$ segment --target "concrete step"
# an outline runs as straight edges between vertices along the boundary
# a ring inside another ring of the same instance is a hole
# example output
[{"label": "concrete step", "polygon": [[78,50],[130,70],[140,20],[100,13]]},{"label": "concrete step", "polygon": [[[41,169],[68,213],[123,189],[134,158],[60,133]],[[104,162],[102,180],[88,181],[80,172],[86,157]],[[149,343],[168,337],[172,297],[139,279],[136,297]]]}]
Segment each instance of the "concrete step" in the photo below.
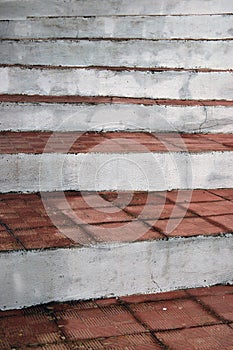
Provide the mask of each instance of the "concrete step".
[{"label": "concrete step", "polygon": [[34,348],[46,350],[62,350],[85,349],[106,350],[110,349],[121,350],[149,349],[153,350],[172,349],[176,350],[185,349],[188,341],[189,350],[197,350],[196,344],[202,344],[206,350],[220,350],[224,345],[224,350],[231,350],[233,343],[233,286],[218,285],[208,288],[197,288],[157,294],[105,299],[100,299],[83,302],[52,303],[30,308],[0,312],[1,331],[5,336],[1,343],[2,347],[6,350],[14,348],[27,349]]},{"label": "concrete step", "polygon": [[127,0],[103,0],[93,7],[93,0],[73,0],[69,1],[63,0],[51,0],[48,2],[32,0],[23,0],[19,2],[15,0],[2,0],[0,4],[0,14],[2,19],[23,19],[31,16],[35,17],[42,16],[92,16],[115,15],[150,15],[159,14],[159,15],[168,14],[222,14],[233,13],[233,4],[228,0],[200,0],[192,0],[192,3],[188,0],[181,0],[174,2],[173,0],[169,0],[165,2],[146,0],[142,1],[138,0],[131,1]]},{"label": "concrete step", "polygon": [[47,68],[17,67],[0,67],[0,94],[16,94],[56,96],[69,95],[119,97],[150,98],[157,99],[226,100],[232,101],[232,97],[233,73],[229,71],[219,72],[170,71],[156,71],[122,70],[71,68]]},{"label": "concrete step", "polygon": [[144,39],[206,39],[210,40],[223,39],[232,39],[232,14],[224,15],[205,15],[199,16],[193,15],[179,16],[181,15],[165,16],[122,16],[76,17],[58,17],[28,18],[25,20],[0,20],[0,39],[28,39],[69,38],[78,39],[91,38]]},{"label": "concrete step", "polygon": [[[73,131],[138,131],[163,132],[200,133],[233,133],[233,103],[226,103],[222,101],[218,103],[213,102],[208,105],[203,105],[203,101],[193,101],[190,106],[190,101],[172,101],[161,101],[161,103],[157,100],[152,101],[148,100],[119,99],[114,101],[108,98],[99,100],[98,98],[93,99],[89,102],[84,98],[75,103],[70,97],[63,97],[63,103],[56,102],[56,98],[52,97],[49,102],[4,102],[0,103],[0,131],[58,131],[62,132]],[[18,96],[18,101],[27,100],[47,100],[42,96]],[[0,96],[0,100],[8,99],[17,101],[17,96]]]},{"label": "concrete step", "polygon": [[[146,40],[89,40],[37,40],[22,40],[4,40],[0,42],[0,60],[1,64],[12,64],[45,66],[86,67],[106,66],[115,67],[160,68],[208,69],[215,70],[228,70],[233,68],[232,64],[233,46],[230,40],[209,41],[163,40],[158,40],[154,41]],[[225,56],[224,61],[218,58]],[[137,52],[141,52],[140,56]]]},{"label": "concrete step", "polygon": [[0,194],[1,217],[0,226],[0,264],[0,309],[20,308],[45,302],[95,298],[167,291],[182,288],[212,285],[219,283],[233,283],[233,263],[232,259],[233,237],[232,232],[233,224],[233,189],[207,190],[161,192],[106,192],[102,193],[90,192],[63,192],[32,194]]},{"label": "concrete step", "polygon": [[2,132],[0,136],[0,146],[1,156],[0,160],[1,182],[1,192],[19,191],[26,192],[65,190],[159,190],[209,188],[222,188],[233,187],[232,157],[233,153],[232,135],[222,134],[202,134],[189,135],[173,133],[164,134],[142,133],[80,133],[76,132],[58,133],[22,132],[24,133]]}]

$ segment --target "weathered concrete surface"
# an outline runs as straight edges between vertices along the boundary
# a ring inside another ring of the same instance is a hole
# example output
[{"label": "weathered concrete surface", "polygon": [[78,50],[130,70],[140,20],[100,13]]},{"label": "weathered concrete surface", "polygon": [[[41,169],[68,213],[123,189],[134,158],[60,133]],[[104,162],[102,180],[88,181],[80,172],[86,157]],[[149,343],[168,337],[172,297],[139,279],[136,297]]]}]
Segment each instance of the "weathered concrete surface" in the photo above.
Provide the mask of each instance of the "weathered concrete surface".
[{"label": "weathered concrete surface", "polygon": [[16,0],[0,0],[0,18],[4,19],[25,18],[28,16],[64,16],[117,15],[137,15],[170,14],[206,14],[229,13],[233,13],[233,5],[232,1],[226,0],[180,0],[176,1],[172,0],[166,0],[162,1],[158,0],[150,1],[152,0],[104,0],[93,3],[93,0],[69,0],[71,1],[61,0],[40,1],[34,0],[21,0],[20,2]]},{"label": "weathered concrete surface", "polygon": [[141,153],[101,153],[101,144],[86,154],[81,153],[77,154],[17,154],[0,156],[0,188],[3,193],[12,191],[29,192],[67,190],[82,190],[99,191],[122,190],[154,191],[178,189],[198,189],[229,188],[233,187],[233,152],[229,151],[221,152],[190,153],[184,152],[171,152],[159,153],[145,152],[147,148],[141,145]]},{"label": "weathered concrete surface", "polygon": [[233,283],[233,262],[232,258],[233,242],[233,235],[218,237],[206,237],[184,238],[126,244],[121,244],[69,249],[4,253],[0,253],[0,309],[12,309],[52,301],[62,301],[76,299],[85,299],[145,293],[149,293],[173,290],[179,288],[185,288],[205,286],[220,283]]},{"label": "weathered concrete surface", "polygon": [[117,71],[90,69],[51,69],[8,67],[2,67],[0,70],[0,94],[57,95],[110,96],[139,97],[168,99],[223,100],[232,100],[233,94],[233,72],[209,72],[169,71],[158,72],[130,71]]},{"label": "weathered concrete surface", "polygon": [[30,103],[0,103],[0,131],[56,131],[101,131],[103,130],[114,131],[118,130],[162,132],[179,132],[190,133],[194,132],[205,133],[209,132],[214,133],[233,133],[233,107],[217,106],[176,106],[156,105],[152,106],[127,104],[123,105],[119,104],[102,104],[90,105],[86,104]]},{"label": "weathered concrete surface", "polygon": [[132,39],[136,38],[147,39],[223,39],[233,38],[233,15],[229,15],[177,16],[130,16],[82,17],[75,17],[67,18],[63,17],[53,18],[29,18],[25,20],[0,21],[0,38],[16,39],[19,38],[123,38]]},{"label": "weathered concrete surface", "polygon": [[[233,46],[231,41],[184,41],[176,40],[168,41],[128,40],[124,41],[100,40],[96,41],[84,40],[80,41],[68,40],[45,40],[47,41],[36,40],[30,41],[26,40],[14,41],[15,40],[7,41],[0,41],[0,64],[42,65],[49,66],[71,66],[76,67],[97,66],[101,66],[157,68],[180,68],[191,69],[195,68],[218,69],[222,70],[233,69],[232,56],[233,58]],[[224,56],[224,60],[219,58]]]}]

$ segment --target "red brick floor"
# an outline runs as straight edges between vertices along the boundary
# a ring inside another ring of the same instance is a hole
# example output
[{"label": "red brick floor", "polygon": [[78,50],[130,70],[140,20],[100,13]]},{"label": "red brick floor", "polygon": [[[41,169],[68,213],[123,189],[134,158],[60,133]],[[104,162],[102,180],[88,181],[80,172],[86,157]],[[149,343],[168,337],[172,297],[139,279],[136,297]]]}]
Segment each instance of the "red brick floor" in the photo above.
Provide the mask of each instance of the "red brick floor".
[{"label": "red brick floor", "polygon": [[110,192],[99,193],[87,192],[82,193],[76,192],[60,192],[37,194],[0,194],[0,251],[27,249],[32,249],[62,247],[68,247],[76,245],[94,244],[100,242],[126,242],[159,239],[169,239],[169,237],[184,237],[202,235],[218,235],[233,232],[233,200],[232,189],[206,190],[159,192],[131,192],[124,193]]},{"label": "red brick floor", "polygon": [[46,153],[56,152],[63,153],[80,153],[93,151],[98,152],[143,152],[152,151],[156,152],[185,151],[195,152],[212,151],[228,151],[233,150],[233,144],[232,135],[218,134],[209,135],[194,134],[196,135],[182,134],[162,134],[115,132],[101,133],[88,133],[70,132],[62,133],[40,132],[0,132],[0,154],[31,153],[36,154],[45,152]]},{"label": "red brick floor", "polygon": [[213,286],[215,287],[185,290],[147,295],[140,295],[108,299],[76,302],[54,303],[18,310],[0,311],[0,350],[24,349],[49,350],[96,349],[117,350],[145,350],[149,349],[162,350],[233,350],[233,286]]}]

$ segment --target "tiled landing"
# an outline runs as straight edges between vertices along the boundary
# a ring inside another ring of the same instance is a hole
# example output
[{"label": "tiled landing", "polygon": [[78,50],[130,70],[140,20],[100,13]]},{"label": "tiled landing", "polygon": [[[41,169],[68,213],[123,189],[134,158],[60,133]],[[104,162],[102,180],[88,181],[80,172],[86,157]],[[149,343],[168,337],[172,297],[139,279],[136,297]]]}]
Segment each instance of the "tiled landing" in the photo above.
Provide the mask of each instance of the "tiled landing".
[{"label": "tiled landing", "polygon": [[113,350],[165,350],[233,350],[233,286],[215,286],[210,288],[205,288],[182,290],[173,292],[97,300],[82,302],[52,303],[30,308],[0,312],[0,350],[33,350],[65,350],[84,349],[95,350],[100,349]]}]

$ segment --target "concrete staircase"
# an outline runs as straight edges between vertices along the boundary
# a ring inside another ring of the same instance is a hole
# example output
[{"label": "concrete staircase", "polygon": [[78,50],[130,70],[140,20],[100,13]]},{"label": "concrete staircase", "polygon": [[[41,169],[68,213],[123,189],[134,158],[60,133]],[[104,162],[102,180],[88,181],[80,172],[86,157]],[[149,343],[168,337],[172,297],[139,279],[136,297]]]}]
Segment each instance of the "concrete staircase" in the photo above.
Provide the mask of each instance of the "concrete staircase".
[{"label": "concrete staircase", "polygon": [[0,1],[0,190],[0,264],[0,309],[18,308],[55,300],[85,299],[155,292],[233,282],[232,237],[233,221],[233,63],[233,5],[229,0],[157,1],[102,0],[95,3],[88,1],[29,1]]}]

